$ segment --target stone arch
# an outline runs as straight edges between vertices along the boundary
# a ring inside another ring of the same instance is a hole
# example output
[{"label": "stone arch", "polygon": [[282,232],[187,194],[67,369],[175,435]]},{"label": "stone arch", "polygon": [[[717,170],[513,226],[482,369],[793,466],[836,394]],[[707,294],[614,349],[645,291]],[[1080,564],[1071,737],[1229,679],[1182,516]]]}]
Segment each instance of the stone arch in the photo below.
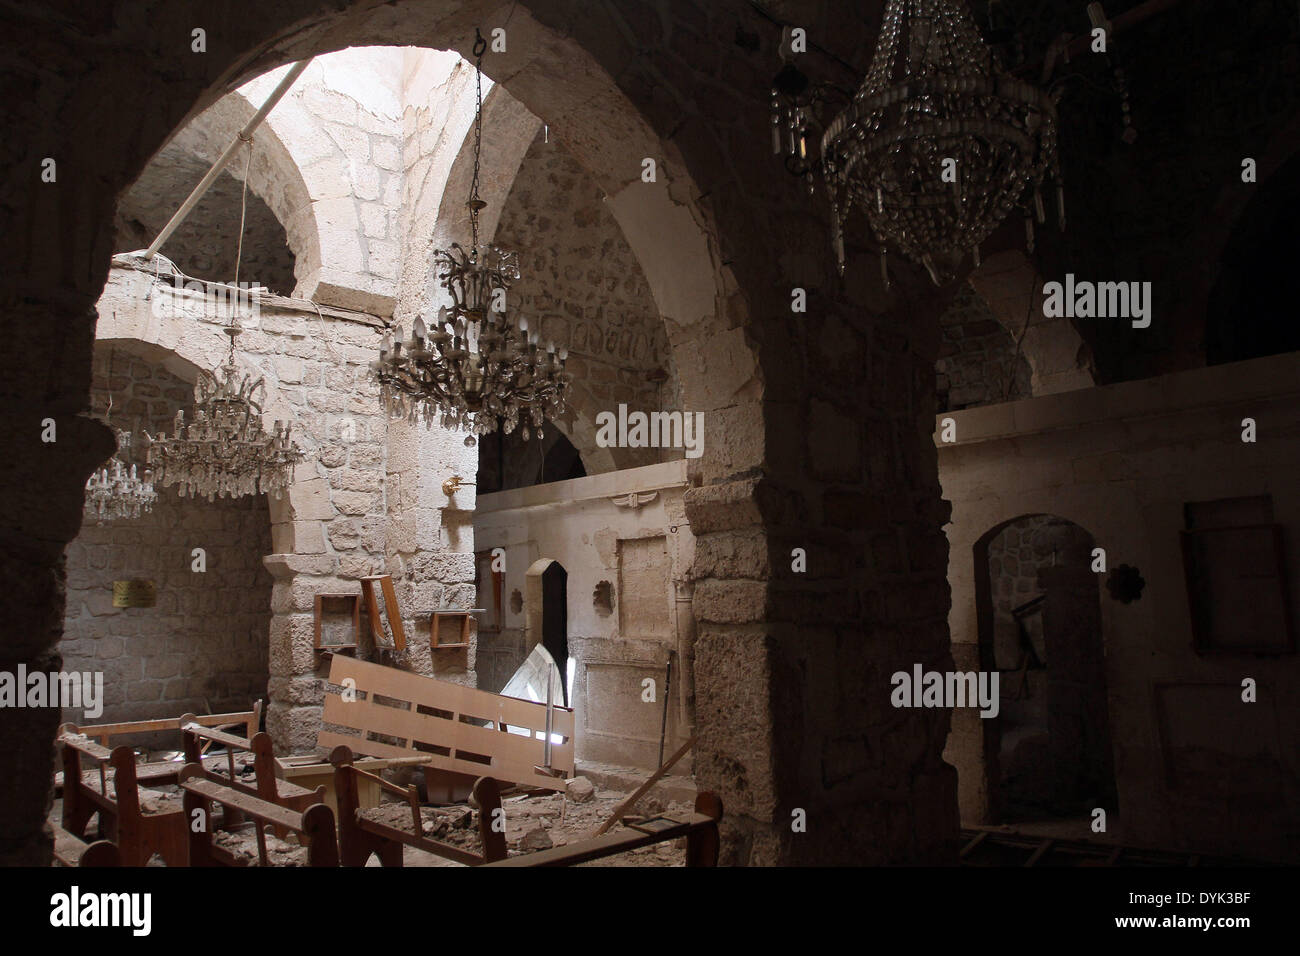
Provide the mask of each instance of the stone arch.
[{"label": "stone arch", "polygon": [[[997,667],[993,646],[993,599],[989,569],[989,546],[1005,529],[1026,518],[1045,517],[1056,519],[1084,532],[1095,547],[1128,540],[1121,530],[1126,520],[1136,520],[1136,501],[1101,501],[1088,492],[1057,495],[1035,490],[1025,495],[965,506],[949,529],[951,560],[949,574],[954,597],[951,612],[952,655],[957,671],[991,671]],[[995,719],[983,719],[973,709],[954,709],[944,759],[957,770],[959,807],[963,824],[986,824],[998,822],[997,790],[999,777],[1000,723]],[[1101,672],[1104,685],[1115,686],[1116,675],[1108,673],[1115,632],[1113,601],[1103,600],[1105,575],[1096,574],[1099,599],[1099,639],[1104,658]],[[1145,554],[1117,555],[1111,547],[1107,559],[1110,564],[1123,560],[1145,562]]]},{"label": "stone arch", "polygon": [[1296,111],[1270,138],[1266,147],[1256,157],[1255,182],[1247,184],[1240,179],[1240,167],[1219,192],[1213,205],[1199,221],[1203,224],[1185,248],[1202,251],[1195,261],[1189,261],[1180,274],[1180,280],[1191,285],[1186,295],[1179,297],[1184,306],[1167,320],[1174,330],[1173,349],[1177,359],[1168,363],[1168,370],[1202,366],[1205,362],[1208,309],[1212,307],[1209,300],[1222,274],[1225,251],[1264,189],[1270,184],[1276,184],[1280,173],[1294,165],[1300,153],[1300,111]]},{"label": "stone arch", "polygon": [[1300,151],[1255,187],[1254,198],[1242,208],[1216,260],[1217,274],[1204,302],[1204,359],[1208,366],[1300,350],[1300,338],[1294,325],[1277,319],[1290,308],[1294,288],[1290,269],[1294,244],[1296,213],[1300,206]]},{"label": "stone arch", "polygon": [[[313,186],[319,191],[320,183],[308,183],[298,157],[277,131],[287,125],[284,113],[293,111],[293,101],[281,101],[255,133],[253,161],[249,170],[248,189],[264,201],[285,230],[289,246],[295,257],[295,278],[301,291],[304,277],[318,274],[322,263],[321,233],[316,219]],[[217,160],[226,147],[252,118],[261,102],[255,105],[241,89],[218,100],[175,133],[165,145],[177,147],[211,165]],[[226,172],[242,182],[245,166],[242,155],[237,155],[226,168]]]},{"label": "stone arch", "polygon": [[[453,242],[464,244],[468,241],[465,199],[468,195],[473,171],[474,130],[471,122],[465,125],[455,157],[444,178],[429,176],[420,184],[408,232],[410,236],[428,235],[428,240],[422,252],[408,257],[403,275],[403,288],[416,294],[404,296],[402,317],[409,321],[424,302],[428,301],[435,295],[436,277],[430,260],[432,249],[447,248]],[[487,204],[480,215],[481,242],[491,242],[520,165],[542,122],[501,85],[492,84],[483,99],[483,145],[480,169],[480,194]],[[470,97],[469,107],[472,117],[473,101]]]},{"label": "stone arch", "polygon": [[1021,351],[1032,370],[1031,391],[1036,396],[1090,387],[1096,384],[1090,350],[1068,318],[1047,318],[1042,314],[1043,281],[1029,257],[1019,250],[1008,250],[989,256],[970,276],[970,282],[1014,340],[1021,342]]},{"label": "stone arch", "polygon": [[[150,272],[133,272],[125,281],[125,287],[111,288],[101,302],[103,314],[98,324],[96,341],[134,341],[164,354],[163,367],[189,382],[197,382],[199,369],[213,372],[225,361],[229,340],[218,323],[197,321],[182,311],[156,307],[153,296],[165,294],[159,289],[148,290],[155,280]],[[268,496],[274,553],[294,554],[294,518],[313,510],[315,497],[310,475],[304,470],[296,471],[287,491],[280,499]],[[266,401],[262,413],[264,424],[269,428],[276,419],[293,422],[296,418],[294,411],[275,387],[275,378],[266,367],[252,365],[245,354],[239,361],[243,368],[257,367],[267,380]],[[307,436],[299,428],[295,438],[311,454],[315,450]]]}]

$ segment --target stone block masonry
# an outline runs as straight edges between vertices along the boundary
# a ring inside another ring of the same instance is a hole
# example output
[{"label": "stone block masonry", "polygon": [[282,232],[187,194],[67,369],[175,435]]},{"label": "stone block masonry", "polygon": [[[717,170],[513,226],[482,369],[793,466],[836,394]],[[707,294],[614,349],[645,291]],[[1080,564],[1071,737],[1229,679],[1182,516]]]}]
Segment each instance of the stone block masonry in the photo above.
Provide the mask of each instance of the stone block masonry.
[{"label": "stone block masonry", "polygon": [[[210,501],[180,498],[173,489],[159,489],[159,498],[150,514],[96,524],[88,519],[66,553],[68,584],[62,653],[65,669],[103,673],[106,696],[101,722],[248,709],[252,701],[265,696],[268,672],[267,632],[270,619],[271,578],[261,564],[271,545],[270,519],[265,496]],[[191,417],[193,386],[129,347],[102,344],[96,351],[91,406],[114,425],[155,434],[170,430],[177,408]],[[113,581],[137,578],[151,580],[157,588],[157,605],[151,608],[113,608]],[[203,572],[194,571],[193,548],[203,548]],[[124,448],[126,460],[143,462],[143,444],[134,455]],[[64,720],[85,722],[81,713],[64,713]]]}]

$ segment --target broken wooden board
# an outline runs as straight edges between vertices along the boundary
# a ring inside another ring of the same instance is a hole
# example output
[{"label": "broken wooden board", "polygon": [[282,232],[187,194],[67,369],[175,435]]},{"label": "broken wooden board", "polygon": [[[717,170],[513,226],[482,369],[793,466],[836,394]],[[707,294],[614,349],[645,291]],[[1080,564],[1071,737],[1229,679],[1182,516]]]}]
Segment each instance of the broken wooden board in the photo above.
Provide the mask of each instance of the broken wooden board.
[{"label": "broken wooden board", "polygon": [[[371,637],[378,647],[390,647],[398,651],[406,650],[406,642],[402,616],[397,601],[391,575],[387,574],[364,576],[360,579],[363,601],[367,608]],[[383,619],[387,621],[392,637],[392,644],[388,645],[379,609],[379,600],[373,587],[377,582],[380,586],[385,609]]]},{"label": "broken wooden board", "polygon": [[[490,776],[499,780],[551,790],[562,790],[564,781],[534,769],[545,760],[546,705],[484,691],[337,655],[332,661],[329,682],[342,687],[347,679],[356,690],[356,700],[346,701],[334,692],[326,695],[322,723],[360,732],[360,737],[322,728],[317,739],[318,746],[330,749],[344,744],[355,752],[377,757],[425,756],[429,767],[475,777]],[[570,778],[574,768],[574,715],[571,708],[551,707],[551,768]],[[373,735],[396,739],[399,744],[372,740]]]}]

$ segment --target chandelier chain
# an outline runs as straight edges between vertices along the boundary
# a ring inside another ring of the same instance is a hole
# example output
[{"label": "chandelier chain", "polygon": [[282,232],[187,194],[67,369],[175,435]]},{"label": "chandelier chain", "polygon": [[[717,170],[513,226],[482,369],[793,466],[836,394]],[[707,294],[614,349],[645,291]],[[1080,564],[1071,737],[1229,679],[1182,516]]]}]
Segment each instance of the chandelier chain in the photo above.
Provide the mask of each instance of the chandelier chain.
[{"label": "chandelier chain", "polygon": [[474,47],[476,75],[476,102],[474,160],[469,204],[472,240],[471,250],[476,256],[479,244],[479,207],[480,201],[479,188],[482,118],[482,58],[486,48],[486,42],[476,27],[476,39]]}]

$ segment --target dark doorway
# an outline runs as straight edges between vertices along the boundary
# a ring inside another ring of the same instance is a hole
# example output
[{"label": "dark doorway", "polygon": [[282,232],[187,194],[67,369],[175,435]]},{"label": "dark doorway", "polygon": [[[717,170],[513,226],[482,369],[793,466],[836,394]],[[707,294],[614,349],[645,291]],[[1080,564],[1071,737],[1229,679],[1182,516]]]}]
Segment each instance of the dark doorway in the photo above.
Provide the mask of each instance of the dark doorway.
[{"label": "dark doorway", "polygon": [[567,629],[567,572],[560,563],[552,561],[542,574],[542,644],[552,657],[560,672],[564,706],[569,707],[567,679],[568,648]]},{"label": "dark doorway", "polygon": [[1107,707],[1105,656],[1100,603],[1100,574],[1092,569],[1093,538],[1085,529],[1054,515],[1029,515],[992,529],[976,547],[977,573],[984,579],[977,587],[982,666],[999,671],[1000,708],[986,741],[995,819],[1004,823],[1087,818],[1099,806],[1111,817],[1118,812]]}]

